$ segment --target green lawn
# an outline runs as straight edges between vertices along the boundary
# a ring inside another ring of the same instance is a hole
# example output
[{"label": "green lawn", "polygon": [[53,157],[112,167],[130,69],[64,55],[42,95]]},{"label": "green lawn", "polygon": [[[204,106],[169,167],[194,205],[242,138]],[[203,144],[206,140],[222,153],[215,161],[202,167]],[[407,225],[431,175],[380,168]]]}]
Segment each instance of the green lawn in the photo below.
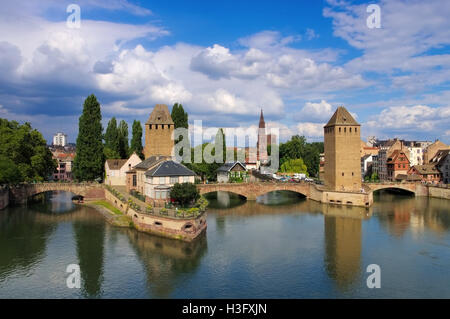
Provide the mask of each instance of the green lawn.
[{"label": "green lawn", "polygon": [[108,209],[114,213],[114,214],[119,215],[123,215],[123,213],[118,209],[108,202],[103,200],[99,200],[101,201],[97,201],[93,202],[93,204],[102,206]]}]

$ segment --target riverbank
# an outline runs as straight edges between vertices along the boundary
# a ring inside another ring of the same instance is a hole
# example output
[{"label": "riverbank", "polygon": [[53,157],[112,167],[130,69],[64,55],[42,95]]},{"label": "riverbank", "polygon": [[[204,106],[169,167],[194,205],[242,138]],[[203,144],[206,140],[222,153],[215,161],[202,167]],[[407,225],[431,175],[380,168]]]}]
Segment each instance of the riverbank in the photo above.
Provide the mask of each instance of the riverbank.
[{"label": "riverbank", "polygon": [[133,225],[132,221],[130,217],[123,214],[123,213],[116,209],[110,204],[106,201],[95,201],[93,202],[88,202],[81,205],[87,206],[93,208],[105,217],[106,221],[110,224],[114,226],[121,227],[132,227]]}]

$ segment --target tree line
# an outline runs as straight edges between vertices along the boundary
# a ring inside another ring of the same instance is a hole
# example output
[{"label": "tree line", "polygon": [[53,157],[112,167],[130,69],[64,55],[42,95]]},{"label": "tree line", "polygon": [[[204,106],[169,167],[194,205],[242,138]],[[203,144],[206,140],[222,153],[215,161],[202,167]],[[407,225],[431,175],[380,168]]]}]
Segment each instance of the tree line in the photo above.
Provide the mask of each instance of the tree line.
[{"label": "tree line", "polygon": [[27,122],[22,125],[15,121],[10,121],[0,118],[0,184],[15,184],[23,182],[44,181],[55,171],[57,163],[52,157],[52,154],[48,148],[45,140],[40,132],[32,128],[30,123]]}]

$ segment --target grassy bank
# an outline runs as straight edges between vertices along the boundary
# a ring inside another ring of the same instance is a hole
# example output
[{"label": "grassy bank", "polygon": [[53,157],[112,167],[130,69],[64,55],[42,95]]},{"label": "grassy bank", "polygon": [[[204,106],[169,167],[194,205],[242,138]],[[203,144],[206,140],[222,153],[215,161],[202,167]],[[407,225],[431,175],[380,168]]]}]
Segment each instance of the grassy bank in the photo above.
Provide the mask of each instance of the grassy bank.
[{"label": "grassy bank", "polygon": [[132,223],[131,218],[122,213],[120,210],[115,207],[110,203],[104,200],[97,201],[91,202],[85,205],[90,206],[96,209],[105,216],[106,220],[111,224],[115,226],[122,227],[132,227]]},{"label": "grassy bank", "polygon": [[123,215],[123,213],[118,209],[108,202],[103,200],[99,200],[99,201],[92,202],[92,204],[97,205],[104,207],[109,210],[113,212],[114,214],[119,215]]}]

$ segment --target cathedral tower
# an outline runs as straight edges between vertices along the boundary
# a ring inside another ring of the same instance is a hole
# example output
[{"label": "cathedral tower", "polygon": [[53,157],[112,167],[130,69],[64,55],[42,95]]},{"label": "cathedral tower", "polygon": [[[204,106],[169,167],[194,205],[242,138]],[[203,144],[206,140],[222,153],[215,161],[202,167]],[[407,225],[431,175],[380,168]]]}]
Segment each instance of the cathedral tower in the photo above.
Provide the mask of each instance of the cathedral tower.
[{"label": "cathedral tower", "polygon": [[267,138],[265,128],[265,123],[262,108],[261,111],[258,131],[257,150],[257,158],[260,162],[262,164],[266,163],[268,161],[267,146]]}]

